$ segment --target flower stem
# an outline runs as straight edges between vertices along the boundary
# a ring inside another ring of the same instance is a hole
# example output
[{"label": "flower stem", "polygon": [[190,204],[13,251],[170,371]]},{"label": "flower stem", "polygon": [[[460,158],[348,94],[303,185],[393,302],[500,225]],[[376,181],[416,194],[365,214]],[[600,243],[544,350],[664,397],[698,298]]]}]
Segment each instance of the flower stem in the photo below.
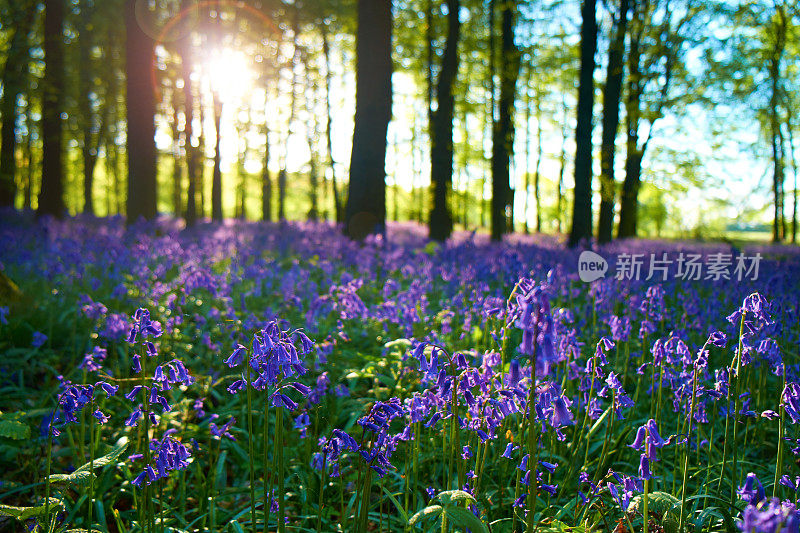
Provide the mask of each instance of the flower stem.
[{"label": "flower stem", "polygon": [[285,529],[285,512],[284,471],[283,442],[283,408],[279,406],[276,409],[275,447],[276,461],[277,464],[276,473],[278,477],[278,511],[277,523],[278,533],[284,533]]},{"label": "flower stem", "polygon": [[247,383],[246,388],[247,416],[248,438],[248,454],[250,485],[250,511],[251,527],[252,533],[257,533],[257,524],[255,512],[255,483],[254,479],[255,473],[253,443],[255,429],[253,425],[252,406],[251,366],[248,360],[246,367],[246,379]]}]

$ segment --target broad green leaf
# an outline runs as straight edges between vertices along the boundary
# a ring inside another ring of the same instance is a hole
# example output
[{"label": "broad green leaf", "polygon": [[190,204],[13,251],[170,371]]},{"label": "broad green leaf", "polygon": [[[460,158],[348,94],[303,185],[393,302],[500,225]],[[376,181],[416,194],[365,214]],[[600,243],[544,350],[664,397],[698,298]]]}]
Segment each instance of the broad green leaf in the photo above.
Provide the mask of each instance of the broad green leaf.
[{"label": "broad green leaf", "polygon": [[[91,470],[91,462],[83,465],[71,473],[67,474],[52,474],[50,477],[50,483],[63,482],[71,483],[81,485],[85,485],[92,479],[97,477]],[[94,460],[94,469],[96,470],[116,462],[121,455],[126,450],[128,442],[127,438],[123,436],[116,444],[109,453],[104,456]]]},{"label": "broad green leaf", "polygon": [[86,485],[92,478],[96,479],[97,476],[87,470],[83,471],[77,470],[67,474],[51,474],[49,479],[50,483],[57,483],[62,482],[71,483],[79,485]]},{"label": "broad green leaf", "polygon": [[461,507],[446,507],[445,512],[453,525],[455,525],[470,529],[474,533],[489,533],[488,527],[468,509]]},{"label": "broad green leaf", "polygon": [[416,523],[425,518],[436,518],[442,513],[443,507],[439,505],[434,505],[426,507],[412,516],[408,523],[410,526],[414,526]]},{"label": "broad green leaf", "polygon": [[28,425],[21,422],[10,420],[0,420],[0,437],[4,437],[16,440],[25,440],[30,438],[30,428]]},{"label": "broad green leaf", "polygon": [[[22,521],[26,520],[30,518],[37,517],[45,514],[46,507],[44,504],[34,507],[19,507],[0,504],[0,516],[10,516]],[[63,509],[64,507],[63,502],[56,498],[50,498],[49,512],[53,512],[57,509]]]},{"label": "broad green leaf", "polygon": [[476,500],[473,496],[466,492],[461,490],[450,490],[441,492],[435,496],[435,499],[439,500],[445,507],[453,505],[457,505],[463,502],[467,502],[468,505],[476,503]]}]

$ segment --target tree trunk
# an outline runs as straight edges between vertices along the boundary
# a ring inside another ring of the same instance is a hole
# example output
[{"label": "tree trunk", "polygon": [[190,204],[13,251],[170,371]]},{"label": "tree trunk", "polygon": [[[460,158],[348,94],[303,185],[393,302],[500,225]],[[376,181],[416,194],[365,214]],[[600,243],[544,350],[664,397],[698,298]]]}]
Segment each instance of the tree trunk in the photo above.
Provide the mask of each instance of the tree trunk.
[{"label": "tree trunk", "polygon": [[156,215],[156,173],[155,118],[156,106],[153,72],[154,66],[154,42],[142,29],[136,17],[136,0],[126,0],[126,29],[127,39],[126,54],[127,76],[127,139],[128,173],[127,223],[134,223],[141,217],[152,220]]},{"label": "tree trunk", "polygon": [[392,89],[391,78],[392,71],[391,44],[392,17],[391,12],[392,0],[358,0],[358,25],[356,41],[356,106],[350,168],[349,190],[346,211],[345,234],[351,238],[361,240],[371,233],[384,233],[386,216],[385,193],[385,163],[388,125],[391,117]]},{"label": "tree trunk", "polygon": [[493,127],[491,237],[492,241],[499,241],[509,230],[508,214],[513,200],[511,196],[509,164],[513,151],[514,128],[513,117],[513,110],[520,64],[520,54],[514,42],[516,6],[516,1],[505,1],[501,8],[501,31],[502,51],[500,65],[500,92],[498,118]]},{"label": "tree trunk", "polygon": [[581,39],[581,62],[580,67],[576,135],[575,180],[572,225],[569,240],[569,246],[576,246],[582,241],[589,241],[592,236],[592,208],[591,204],[592,186],[592,125],[593,117],[595,56],[597,44],[596,0],[583,0]]},{"label": "tree trunk", "polygon": [[30,58],[29,47],[29,34],[37,11],[31,6],[23,6],[15,9],[16,21],[12,22],[11,28],[15,28],[8,49],[2,75],[3,94],[0,100],[0,113],[2,120],[0,127],[0,207],[13,207],[16,194],[16,177],[17,169],[15,153],[16,149],[17,102],[28,80],[28,67]]},{"label": "tree trunk", "polygon": [[66,213],[63,195],[62,124],[61,114],[63,106],[64,82],[64,48],[63,44],[64,0],[45,0],[44,41],[44,52],[45,68],[42,91],[42,111],[41,128],[43,144],[42,167],[42,180],[38,203],[37,216],[50,215],[60,218]]},{"label": "tree trunk", "polygon": [[562,106],[563,114],[561,124],[561,131],[560,162],[557,189],[557,230],[560,235],[562,232],[562,221],[564,210],[563,205],[564,197],[563,193],[564,183],[564,178],[566,167],[567,119],[568,121],[568,109],[564,92],[562,92]]},{"label": "tree trunk", "polygon": [[786,17],[782,5],[776,5],[776,11],[773,23],[775,34],[775,44],[768,62],[770,79],[770,95],[769,112],[773,167],[774,218],[773,225],[773,241],[778,242],[784,240],[786,230],[784,212],[784,194],[783,190],[785,177],[784,162],[784,141],[781,129],[780,102],[782,89],[781,84],[781,63],[785,48],[786,30]]},{"label": "tree trunk", "polygon": [[93,8],[87,0],[82,0],[80,4],[79,35],[78,43],[79,53],[79,83],[80,87],[79,104],[80,121],[82,132],[82,144],[81,148],[83,168],[84,202],[83,213],[94,216],[95,212],[93,195],[94,173],[98,155],[98,151],[105,129],[104,125],[96,122],[105,119],[106,114],[101,110],[96,113],[93,108],[93,89],[95,76],[91,56],[93,44],[92,26]]},{"label": "tree trunk", "polygon": [[[177,100],[177,89],[173,89],[172,95],[171,108],[172,119],[171,124],[172,141],[173,169],[172,173],[173,179],[172,198],[175,218],[180,218],[182,211],[182,189],[183,169],[181,159],[181,134],[178,121],[179,102]],[[187,143],[184,137],[184,145]]]},{"label": "tree trunk", "polygon": [[[185,124],[184,128],[186,168],[187,172],[187,190],[185,216],[187,226],[191,227],[196,223],[198,215],[197,202],[198,170],[198,150],[194,145],[194,133],[193,129],[194,115],[194,92],[191,76],[193,70],[191,37],[187,35],[182,44],[181,56],[184,102],[184,108]],[[197,146],[202,150],[202,145]]]},{"label": "tree trunk", "polygon": [[333,157],[332,142],[332,120],[331,103],[330,99],[331,95],[331,73],[330,48],[326,25],[323,21],[319,26],[322,39],[323,53],[325,65],[325,95],[326,117],[326,155],[327,163],[330,169],[331,177],[331,190],[335,217],[334,220],[338,223],[344,222],[344,209],[339,195],[339,191],[336,179],[336,163]]},{"label": "tree trunk", "polygon": [[213,162],[212,183],[211,195],[212,220],[221,221],[223,217],[222,206],[221,156],[221,120],[223,104],[217,92],[213,91],[212,102],[214,117],[215,138]]},{"label": "tree trunk", "polygon": [[537,85],[536,92],[536,109],[537,131],[537,144],[536,149],[537,157],[534,170],[534,193],[536,212],[536,232],[541,234],[541,223],[542,225],[541,208],[540,181],[540,170],[542,158],[542,123],[541,94],[540,90]]},{"label": "tree trunk", "polygon": [[436,90],[437,109],[431,115],[430,127],[431,143],[431,179],[433,191],[433,203],[429,221],[429,230],[430,238],[437,241],[443,241],[451,236],[453,228],[453,220],[449,206],[449,194],[452,189],[453,163],[453,117],[455,104],[453,90],[458,71],[458,43],[460,31],[459,13],[460,9],[460,0],[447,0],[448,12],[448,31],[441,69]]},{"label": "tree trunk", "polygon": [[616,184],[614,174],[615,145],[619,122],[619,109],[621,98],[623,80],[625,40],[627,29],[628,0],[620,0],[619,14],[615,23],[613,40],[610,45],[606,76],[606,81],[603,93],[603,107],[601,153],[601,173],[600,177],[601,193],[601,199],[598,226],[598,242],[603,243],[610,242],[612,238]]},{"label": "tree trunk", "polygon": [[32,103],[33,95],[32,90],[29,90],[26,100],[25,115],[26,132],[24,148],[24,155],[26,163],[25,184],[23,194],[23,210],[28,213],[31,209],[33,191],[34,171],[34,158],[33,141],[36,124],[33,119],[32,114]]},{"label": "tree trunk", "polygon": [[[638,206],[638,194],[640,183],[641,162],[643,155],[639,148],[639,135],[640,101],[642,86],[640,66],[641,62],[640,32],[638,27],[635,31],[631,32],[628,60],[629,73],[627,82],[626,113],[625,121],[626,127],[626,152],[625,177],[622,188],[620,206],[620,217],[617,238],[627,238],[636,236],[637,230]],[[641,25],[641,6],[634,2],[632,24]]]}]

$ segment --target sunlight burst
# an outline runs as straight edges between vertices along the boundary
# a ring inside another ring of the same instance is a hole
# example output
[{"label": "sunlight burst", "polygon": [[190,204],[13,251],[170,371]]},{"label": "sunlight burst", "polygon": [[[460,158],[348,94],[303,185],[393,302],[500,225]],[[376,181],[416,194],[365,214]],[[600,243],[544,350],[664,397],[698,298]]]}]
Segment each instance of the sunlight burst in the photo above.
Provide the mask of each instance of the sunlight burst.
[{"label": "sunlight burst", "polygon": [[252,62],[246,54],[240,51],[226,47],[222,49],[214,50],[210,53],[205,63],[205,74],[212,88],[219,96],[223,104],[237,104],[246,98],[255,81],[255,75],[252,69]]}]

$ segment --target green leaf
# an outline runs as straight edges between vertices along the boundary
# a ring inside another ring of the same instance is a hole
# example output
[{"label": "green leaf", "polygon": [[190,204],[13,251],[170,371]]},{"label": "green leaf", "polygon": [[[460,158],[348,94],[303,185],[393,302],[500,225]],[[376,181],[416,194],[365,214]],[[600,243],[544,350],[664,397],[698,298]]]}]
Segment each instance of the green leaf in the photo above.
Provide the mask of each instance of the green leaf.
[{"label": "green leaf", "polygon": [[[67,474],[52,474],[50,477],[50,483],[62,482],[71,483],[79,485],[85,485],[92,479],[98,478],[91,470],[91,462],[83,465],[71,473]],[[109,453],[104,456],[94,460],[94,469],[96,470],[116,462],[117,460],[126,449],[128,444],[127,438],[123,436],[115,445]]]},{"label": "green leaf", "polygon": [[[0,504],[0,516],[8,516],[16,518],[21,521],[27,520],[27,519],[44,515],[46,508],[44,504],[34,507],[19,507]],[[49,498],[50,502],[49,511],[52,512],[56,509],[63,509],[64,507],[63,502],[56,498]]]},{"label": "green leaf", "polygon": [[410,526],[414,526],[418,522],[423,519],[428,518],[435,518],[439,516],[443,510],[443,507],[439,505],[434,505],[426,507],[412,516],[408,523]]},{"label": "green leaf", "polygon": [[21,422],[10,420],[0,420],[0,437],[4,437],[16,440],[25,440],[30,438],[30,428],[28,425]]},{"label": "green leaf", "polygon": [[235,533],[245,533],[242,527],[237,520],[233,519],[230,523],[231,526]]},{"label": "green leaf", "polygon": [[461,507],[446,507],[445,512],[452,523],[455,525],[470,529],[474,533],[489,533],[488,527],[468,509]]},{"label": "green leaf", "polygon": [[[648,494],[648,513],[650,517],[660,520],[665,532],[668,533],[678,533],[680,506],[680,501],[674,496],[665,492],[657,491]],[[632,500],[629,507],[629,511],[638,512],[642,512],[643,500],[642,495],[638,495]]]},{"label": "green leaf", "polygon": [[401,515],[402,521],[408,522],[408,516],[406,511],[397,499],[385,486],[381,485],[382,490],[387,497],[391,500],[395,507]]},{"label": "green leaf", "polygon": [[454,505],[458,505],[462,502],[467,502],[467,505],[476,503],[476,499],[470,494],[461,490],[451,490],[449,491],[443,491],[436,495],[434,499],[438,499],[445,507]]},{"label": "green leaf", "polygon": [[68,474],[51,474],[49,479],[50,483],[60,483],[58,482],[72,483],[78,485],[86,485],[92,478],[96,479],[96,475],[88,471],[81,471],[77,470]]}]

